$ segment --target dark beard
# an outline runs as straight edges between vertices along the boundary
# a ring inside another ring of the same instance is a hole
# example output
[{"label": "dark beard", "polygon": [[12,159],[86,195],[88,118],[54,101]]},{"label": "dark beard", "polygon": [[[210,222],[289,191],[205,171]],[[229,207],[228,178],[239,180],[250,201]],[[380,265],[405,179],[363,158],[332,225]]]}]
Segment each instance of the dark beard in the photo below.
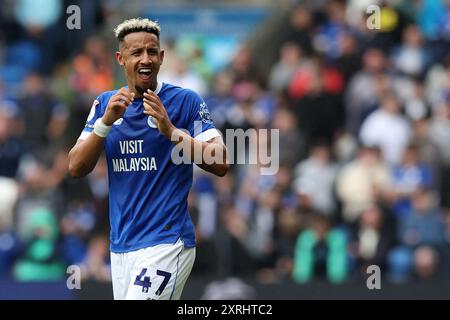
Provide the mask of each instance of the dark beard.
[{"label": "dark beard", "polygon": [[142,95],[148,90],[136,85],[135,88],[137,92],[141,95]]}]

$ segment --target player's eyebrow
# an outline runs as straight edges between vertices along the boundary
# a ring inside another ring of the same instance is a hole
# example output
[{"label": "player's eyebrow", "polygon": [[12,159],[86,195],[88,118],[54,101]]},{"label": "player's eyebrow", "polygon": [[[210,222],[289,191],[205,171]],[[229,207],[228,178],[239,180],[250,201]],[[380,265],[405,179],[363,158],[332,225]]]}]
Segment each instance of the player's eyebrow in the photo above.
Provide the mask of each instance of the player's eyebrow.
[{"label": "player's eyebrow", "polygon": [[131,52],[134,52],[144,50],[158,51],[158,47],[156,46],[148,46],[150,47],[144,46],[133,46],[131,47],[125,48]]}]

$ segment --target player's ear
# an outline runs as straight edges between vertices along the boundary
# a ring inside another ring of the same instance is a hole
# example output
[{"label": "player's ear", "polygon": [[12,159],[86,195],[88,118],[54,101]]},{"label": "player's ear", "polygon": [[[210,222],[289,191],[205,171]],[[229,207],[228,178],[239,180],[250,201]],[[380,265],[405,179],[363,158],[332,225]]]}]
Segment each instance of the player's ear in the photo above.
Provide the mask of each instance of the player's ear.
[{"label": "player's ear", "polygon": [[164,59],[164,50],[160,50],[160,64],[162,64]]},{"label": "player's ear", "polygon": [[117,62],[119,63],[119,65],[123,66],[124,64],[124,60],[122,55],[120,51],[117,51],[115,54]]}]

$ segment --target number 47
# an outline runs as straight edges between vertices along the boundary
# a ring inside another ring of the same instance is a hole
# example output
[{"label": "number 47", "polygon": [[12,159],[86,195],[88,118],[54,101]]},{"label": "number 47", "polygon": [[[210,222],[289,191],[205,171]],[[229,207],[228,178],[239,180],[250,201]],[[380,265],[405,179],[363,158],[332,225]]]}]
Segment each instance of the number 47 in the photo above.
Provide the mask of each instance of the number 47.
[{"label": "number 47", "polygon": [[[147,271],[147,268],[143,268],[141,272],[136,278],[134,284],[135,285],[142,286],[142,292],[143,292],[147,293],[149,288],[151,287],[150,277],[146,276],[145,275]],[[164,278],[161,284],[158,289],[155,293],[157,295],[161,295],[162,293],[169,281],[171,276],[171,273],[164,271],[160,270],[156,270],[156,274],[160,276],[163,276]]]}]

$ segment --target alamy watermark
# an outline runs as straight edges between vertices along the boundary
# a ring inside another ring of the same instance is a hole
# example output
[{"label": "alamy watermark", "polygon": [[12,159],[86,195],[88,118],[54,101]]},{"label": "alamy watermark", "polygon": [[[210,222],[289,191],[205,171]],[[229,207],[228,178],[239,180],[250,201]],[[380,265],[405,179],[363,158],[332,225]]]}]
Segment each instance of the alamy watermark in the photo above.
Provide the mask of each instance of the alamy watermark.
[{"label": "alamy watermark", "polygon": [[[223,139],[229,155],[226,159],[224,154],[223,149],[215,144],[211,144],[204,148],[199,144],[195,144],[192,151],[192,146],[183,142],[179,143],[172,149],[171,157],[173,164],[189,164],[193,163],[200,164],[223,164],[225,160],[227,164],[233,164],[259,165],[261,175],[273,175],[277,173],[279,168],[279,129],[255,129],[251,128],[244,131],[243,129],[225,129],[225,135],[219,131]],[[197,120],[194,124],[194,136],[197,137],[201,135],[202,122]],[[170,140],[179,142],[180,136],[176,134]]]},{"label": "alamy watermark", "polygon": [[366,21],[366,25],[369,30],[380,30],[381,28],[381,10],[379,6],[377,5],[371,5],[367,7],[366,12],[369,16]]},{"label": "alamy watermark", "polygon": [[69,275],[66,281],[66,285],[69,290],[73,290],[75,289],[80,290],[81,288],[81,270],[80,266],[76,265],[71,265],[67,267],[66,273]]},{"label": "alamy watermark", "polygon": [[370,265],[369,267],[368,265],[366,272],[369,276],[366,281],[366,285],[369,290],[377,289],[381,289],[381,271],[379,266],[377,265]]},{"label": "alamy watermark", "polygon": [[[377,5],[374,4],[367,7],[366,12],[369,16],[366,21],[366,25],[369,30],[381,30],[381,8]],[[77,30],[81,29],[81,8],[77,5],[71,5],[66,8],[66,13],[69,15],[66,21],[66,27],[70,30],[78,29]]]},{"label": "alamy watermark", "polygon": [[81,10],[79,6],[77,5],[71,5],[67,7],[66,12],[69,15],[66,21],[66,26],[69,30],[73,30],[75,29],[80,30],[81,28]]}]

